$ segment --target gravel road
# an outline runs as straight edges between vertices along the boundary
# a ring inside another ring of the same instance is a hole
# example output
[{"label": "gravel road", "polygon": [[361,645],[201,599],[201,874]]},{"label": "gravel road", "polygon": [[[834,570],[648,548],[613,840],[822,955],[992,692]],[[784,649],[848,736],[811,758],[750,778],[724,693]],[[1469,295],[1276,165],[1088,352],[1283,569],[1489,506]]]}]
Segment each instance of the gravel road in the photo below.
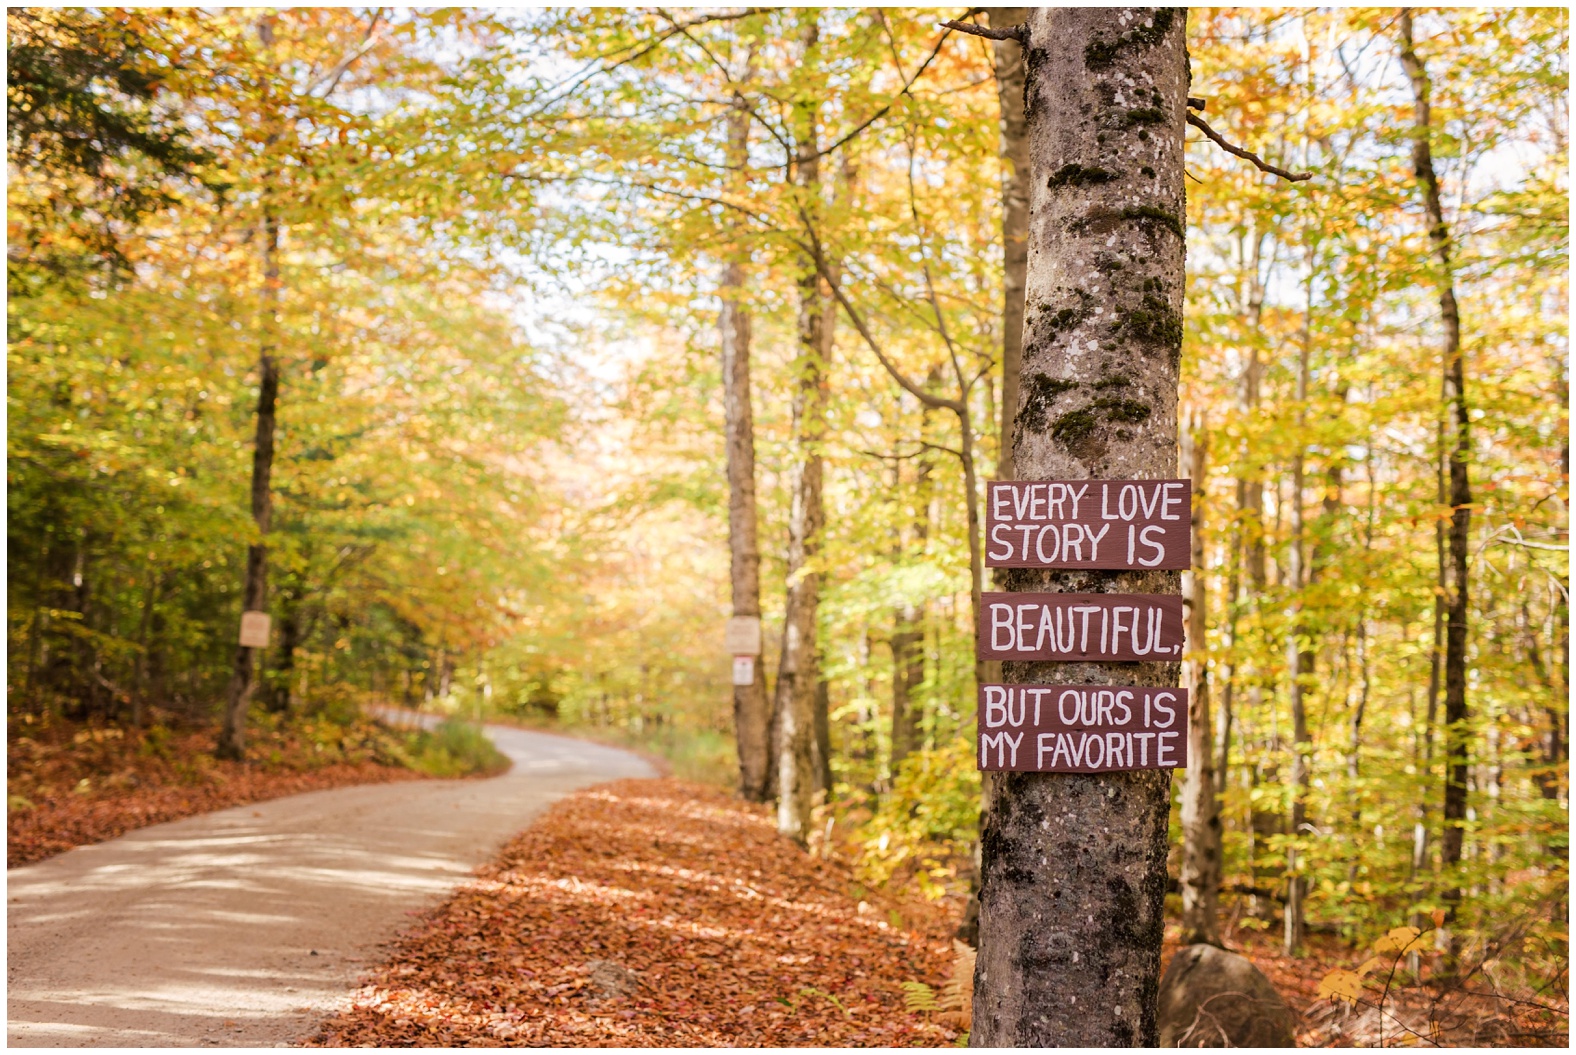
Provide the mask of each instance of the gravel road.
[{"label": "gravel road", "polygon": [[551,802],[572,790],[611,779],[656,776],[651,764],[628,752],[556,736],[489,725],[488,732],[515,764],[507,774],[486,780],[405,782],[313,792],[155,826],[8,872],[8,1042],[10,1046],[272,1046],[296,1041],[347,998],[384,943],[410,921],[410,916],[448,892]]}]

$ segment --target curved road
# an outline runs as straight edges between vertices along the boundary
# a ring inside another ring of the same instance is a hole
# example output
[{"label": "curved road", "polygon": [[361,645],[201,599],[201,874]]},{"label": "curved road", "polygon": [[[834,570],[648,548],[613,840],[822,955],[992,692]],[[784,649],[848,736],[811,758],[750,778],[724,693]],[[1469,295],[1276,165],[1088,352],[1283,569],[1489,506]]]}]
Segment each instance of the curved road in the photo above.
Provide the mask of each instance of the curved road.
[{"label": "curved road", "polygon": [[465,781],[417,781],[312,792],[158,825],[8,872],[8,1042],[10,1046],[270,1046],[300,1039],[349,995],[384,943],[411,921],[409,917],[455,887],[552,801],[577,788],[615,778],[656,776],[649,763],[627,752],[556,736],[489,725],[488,732],[515,765],[499,778]]}]

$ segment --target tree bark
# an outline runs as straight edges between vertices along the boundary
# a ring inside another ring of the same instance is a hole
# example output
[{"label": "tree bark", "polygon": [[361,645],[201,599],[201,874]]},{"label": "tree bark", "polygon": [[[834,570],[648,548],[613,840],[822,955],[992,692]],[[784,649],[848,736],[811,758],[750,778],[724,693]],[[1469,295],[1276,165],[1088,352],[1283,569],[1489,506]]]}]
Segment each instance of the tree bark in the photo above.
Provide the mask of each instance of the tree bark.
[{"label": "tree bark", "polygon": [[[1178,368],[1181,350],[1184,249],[1183,137],[1188,83],[1184,10],[1039,8],[1029,15],[1026,95],[1032,193],[1022,404],[1014,432],[1015,471],[1020,478],[1166,478],[1176,474]],[[971,1043],[978,1046],[1155,1046],[1171,773],[1149,770],[1084,775],[1006,773],[993,782],[982,847],[979,936]],[[1002,673],[1009,683],[1178,685],[1179,664],[1009,663]],[[1005,577],[1009,590],[1177,593],[1177,572],[1019,571]]]},{"label": "tree bark", "polygon": [[1297,846],[1306,825],[1306,797],[1309,789],[1311,744],[1307,721],[1305,698],[1306,680],[1312,672],[1313,653],[1307,644],[1309,632],[1304,620],[1305,552],[1304,492],[1305,488],[1305,444],[1304,436],[1311,356],[1312,275],[1310,271],[1307,303],[1296,380],[1298,438],[1292,466],[1292,488],[1286,582],[1291,609],[1286,641],[1288,698],[1292,729],[1292,759],[1290,819],[1291,842],[1286,851],[1287,894],[1283,912],[1283,950],[1287,956],[1299,956],[1304,937],[1304,895],[1306,884],[1300,872],[1302,864]]},{"label": "tree bark", "polygon": [[281,606],[280,633],[277,668],[268,675],[267,707],[272,713],[287,713],[295,703],[295,656],[302,640],[301,591],[298,585],[294,590],[285,590]]},{"label": "tree bark", "polygon": [[[827,395],[822,333],[825,306],[816,260],[805,261],[798,284],[798,346],[794,364],[792,419],[794,461],[791,471],[791,497],[783,646],[775,689],[776,732],[777,820],[779,832],[803,844],[806,838],[814,784],[812,747],[819,669],[816,634],[820,578],[815,568],[823,521],[821,444],[824,436]],[[807,212],[813,216],[820,195],[816,137],[817,101],[806,97],[793,103],[798,145],[794,176]],[[804,52],[810,54],[818,41],[817,15],[813,12],[806,17]]]},{"label": "tree bark", "polygon": [[[264,217],[264,342],[259,355],[260,387],[255,419],[255,434],[251,486],[251,511],[259,540],[248,547],[243,593],[242,611],[266,611],[267,602],[267,538],[271,521],[271,472],[274,453],[276,403],[280,379],[274,354],[280,295],[280,273],[278,259],[279,223],[270,213]],[[246,714],[255,686],[253,648],[237,646],[228,688],[222,728],[216,751],[221,758],[239,759],[244,757],[246,738]]]},{"label": "tree bark", "polygon": [[[915,697],[925,678],[924,625],[925,606],[904,604],[895,610],[891,645],[893,660],[893,705],[890,770],[894,777],[901,762],[920,746],[922,711]],[[918,456],[914,496],[915,504],[912,545],[922,553],[928,541],[932,477],[931,458],[927,450]],[[929,408],[922,408],[922,438],[928,438]]]},{"label": "tree bark", "polygon": [[[1022,46],[1015,38],[994,41],[994,63],[1000,110],[1000,136],[999,151],[1003,165],[1003,220],[1002,225],[1004,292],[1001,348],[1003,377],[1000,407],[1000,433],[996,479],[1015,479],[1012,439],[1013,422],[1018,411],[1022,352],[1025,278],[1027,273],[1030,170],[1024,104],[1026,68]],[[991,27],[1000,28],[1026,24],[1029,8],[991,8],[987,13]]]},{"label": "tree bark", "polygon": [[[1262,585],[1262,487],[1239,470],[1236,485],[1237,512],[1234,521],[1228,588],[1228,633],[1231,661],[1224,680],[1220,710],[1217,716],[1216,745],[1218,761],[1215,773],[1218,795],[1223,796],[1228,780],[1240,641],[1241,585],[1243,564],[1249,557],[1249,547],[1258,542],[1258,563],[1257,584]],[[1257,338],[1261,331],[1264,290],[1259,276],[1264,235],[1256,230],[1252,234],[1251,274],[1243,309],[1254,337],[1248,343],[1248,358],[1243,368],[1239,390],[1239,407],[1245,433],[1258,404],[1260,373]],[[1249,453],[1249,441],[1244,439],[1238,451],[1239,463],[1246,464]],[[1252,594],[1255,606],[1260,595],[1256,592]]]},{"label": "tree bark", "polygon": [[1191,572],[1185,576],[1188,588],[1188,639],[1193,655],[1188,662],[1189,700],[1189,761],[1181,801],[1181,820],[1184,840],[1179,880],[1182,904],[1182,945],[1201,943],[1222,947],[1217,920],[1222,860],[1222,828],[1213,763],[1212,727],[1210,717],[1210,686],[1206,654],[1205,508],[1208,438],[1202,412],[1191,419],[1185,451],[1192,478],[1193,502]]},{"label": "tree bark", "polygon": [[[1443,382],[1446,411],[1450,521],[1448,532],[1449,581],[1446,593],[1446,623],[1444,667],[1444,704],[1446,771],[1442,813],[1441,864],[1447,874],[1461,861],[1467,802],[1469,730],[1465,727],[1470,717],[1466,692],[1466,651],[1468,638],[1469,544],[1472,499],[1468,471],[1471,451],[1459,309],[1454,291],[1451,234],[1444,216],[1440,186],[1432,161],[1430,83],[1426,68],[1414,51],[1412,10],[1403,7],[1400,18],[1401,57],[1413,90],[1415,105],[1413,161],[1429,224],[1429,236],[1437,261],[1441,318],[1444,328]],[[1458,883],[1449,879],[1442,896],[1452,917],[1462,895]]]},{"label": "tree bark", "polygon": [[[759,553],[755,474],[755,453],[750,375],[750,316],[740,297],[745,280],[744,255],[738,251],[722,270],[720,324],[729,510],[730,574],[733,616],[760,618]],[[732,687],[741,795],[751,802],[765,802],[770,755],[768,706],[764,665],[757,656],[752,684]],[[749,115],[738,98],[729,119],[730,158],[742,165],[747,147]]]}]

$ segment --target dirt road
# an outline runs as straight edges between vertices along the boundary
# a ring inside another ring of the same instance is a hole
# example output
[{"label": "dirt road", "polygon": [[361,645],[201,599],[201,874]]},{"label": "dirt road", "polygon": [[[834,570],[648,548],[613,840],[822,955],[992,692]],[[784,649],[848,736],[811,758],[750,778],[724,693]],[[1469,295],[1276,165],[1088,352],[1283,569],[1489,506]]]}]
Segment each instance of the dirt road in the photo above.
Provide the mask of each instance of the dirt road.
[{"label": "dirt road", "polygon": [[349,995],[362,971],[415,910],[446,894],[553,800],[578,787],[613,779],[656,775],[649,763],[626,752],[570,739],[500,727],[488,727],[496,743],[515,763],[508,773],[490,780],[409,782],[315,792],[159,825],[8,872],[8,1041],[11,1046],[271,1046],[297,1040]]}]

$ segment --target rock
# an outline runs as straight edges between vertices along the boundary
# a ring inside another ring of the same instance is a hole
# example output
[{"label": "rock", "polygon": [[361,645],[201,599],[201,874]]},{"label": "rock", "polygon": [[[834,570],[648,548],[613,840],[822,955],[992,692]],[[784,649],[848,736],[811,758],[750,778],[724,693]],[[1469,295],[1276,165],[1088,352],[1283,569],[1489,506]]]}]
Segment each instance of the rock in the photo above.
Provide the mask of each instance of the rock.
[{"label": "rock", "polygon": [[590,981],[597,991],[597,997],[601,999],[617,999],[632,996],[640,984],[638,976],[628,969],[611,961],[599,960],[590,960],[586,965]]},{"label": "rock", "polygon": [[1164,1047],[1295,1047],[1295,1015],[1267,979],[1247,958],[1209,945],[1197,944],[1180,949],[1171,961],[1160,984],[1158,995],[1159,1046]]}]

